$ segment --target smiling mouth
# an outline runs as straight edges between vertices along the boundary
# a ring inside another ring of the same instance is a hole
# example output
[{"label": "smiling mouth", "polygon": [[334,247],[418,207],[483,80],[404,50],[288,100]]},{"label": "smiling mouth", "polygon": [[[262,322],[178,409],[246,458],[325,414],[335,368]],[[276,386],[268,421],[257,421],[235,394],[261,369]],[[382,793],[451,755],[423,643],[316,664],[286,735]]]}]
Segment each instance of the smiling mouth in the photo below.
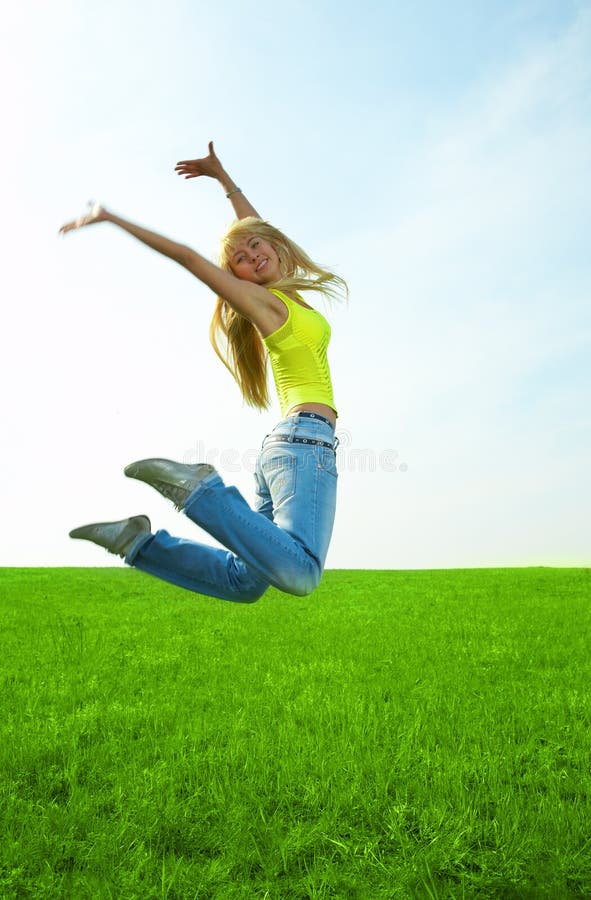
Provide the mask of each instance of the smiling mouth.
[{"label": "smiling mouth", "polygon": [[268,261],[267,259],[263,259],[257,266],[256,268],[256,272],[258,272],[262,270],[266,265]]}]

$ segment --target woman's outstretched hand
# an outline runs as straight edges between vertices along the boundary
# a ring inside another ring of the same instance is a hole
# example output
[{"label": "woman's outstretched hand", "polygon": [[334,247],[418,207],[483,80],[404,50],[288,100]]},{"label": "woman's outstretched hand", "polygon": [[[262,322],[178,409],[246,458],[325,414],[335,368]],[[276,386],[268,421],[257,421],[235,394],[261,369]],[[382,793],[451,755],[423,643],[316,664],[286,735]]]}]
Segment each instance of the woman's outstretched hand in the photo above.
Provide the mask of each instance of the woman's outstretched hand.
[{"label": "woman's outstretched hand", "polygon": [[59,230],[59,234],[65,234],[73,230],[99,222],[109,220],[109,215],[106,209],[99,204],[91,201],[87,213],[63,225]]},{"label": "woman's outstretched hand", "polygon": [[213,140],[209,144],[209,155],[200,159],[179,161],[175,166],[175,170],[179,175],[183,175],[187,179],[194,178],[203,175],[214,178],[219,180],[224,173],[223,166],[214,151],[213,144]]},{"label": "woman's outstretched hand", "polygon": [[259,214],[237,186],[231,177],[226,171],[214,150],[213,141],[209,141],[209,155],[201,159],[179,161],[176,165],[175,171],[187,179],[195,178],[201,176],[207,176],[218,181],[224,190],[232,205],[238,219],[249,217],[261,218]]}]

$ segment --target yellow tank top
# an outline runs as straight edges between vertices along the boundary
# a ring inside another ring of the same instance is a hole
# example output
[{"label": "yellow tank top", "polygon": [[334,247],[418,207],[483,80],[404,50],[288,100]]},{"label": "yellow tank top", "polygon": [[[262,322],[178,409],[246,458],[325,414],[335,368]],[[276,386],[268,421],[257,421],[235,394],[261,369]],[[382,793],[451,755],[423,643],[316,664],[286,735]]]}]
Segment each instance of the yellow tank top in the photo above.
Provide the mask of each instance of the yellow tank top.
[{"label": "yellow tank top", "polygon": [[327,357],[327,350],[331,335],[330,323],[317,311],[303,307],[277,289],[269,289],[287,305],[288,317],[283,326],[262,340],[268,351],[281,410],[282,417],[295,405],[312,402],[326,404],[335,410],[330,372]]}]

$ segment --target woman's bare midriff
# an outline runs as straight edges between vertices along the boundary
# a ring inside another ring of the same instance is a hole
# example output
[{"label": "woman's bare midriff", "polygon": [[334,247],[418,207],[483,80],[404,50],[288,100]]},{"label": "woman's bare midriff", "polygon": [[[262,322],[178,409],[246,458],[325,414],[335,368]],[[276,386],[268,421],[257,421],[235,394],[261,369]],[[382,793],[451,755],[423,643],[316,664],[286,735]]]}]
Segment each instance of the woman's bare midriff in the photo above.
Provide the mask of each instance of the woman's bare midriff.
[{"label": "woman's bare midriff", "polygon": [[330,406],[319,403],[302,403],[304,404],[299,404],[293,407],[288,411],[287,415],[305,411],[314,412],[329,419],[333,426],[336,427],[336,413]]}]

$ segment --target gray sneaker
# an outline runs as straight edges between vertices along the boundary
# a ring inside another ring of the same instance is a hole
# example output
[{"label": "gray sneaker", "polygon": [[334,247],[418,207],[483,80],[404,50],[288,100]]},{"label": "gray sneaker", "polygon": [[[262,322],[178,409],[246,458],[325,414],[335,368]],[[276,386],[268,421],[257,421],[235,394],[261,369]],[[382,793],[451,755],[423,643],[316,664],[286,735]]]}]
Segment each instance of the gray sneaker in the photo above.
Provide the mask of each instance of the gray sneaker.
[{"label": "gray sneaker", "polygon": [[69,534],[70,538],[88,540],[95,543],[113,553],[124,558],[133,543],[140,534],[151,534],[151,523],[147,516],[141,515],[109,523],[96,523],[83,526],[72,530]]},{"label": "gray sneaker", "polygon": [[153,487],[168,499],[173,502],[177,510],[182,510],[189,496],[203,479],[216,471],[212,465],[206,464],[183,464],[164,459],[153,458],[139,461],[129,464],[124,471],[126,476],[143,481]]}]

